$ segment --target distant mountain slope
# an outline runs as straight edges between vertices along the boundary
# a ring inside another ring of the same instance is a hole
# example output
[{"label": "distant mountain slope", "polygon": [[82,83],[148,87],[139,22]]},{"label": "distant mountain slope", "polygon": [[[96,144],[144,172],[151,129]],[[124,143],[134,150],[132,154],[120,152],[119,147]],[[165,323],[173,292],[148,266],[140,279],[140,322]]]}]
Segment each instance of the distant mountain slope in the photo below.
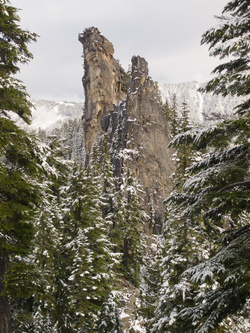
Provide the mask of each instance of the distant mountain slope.
[{"label": "distant mountain slope", "polygon": [[67,102],[59,102],[43,100],[33,100],[34,109],[32,111],[32,122],[31,127],[35,129],[39,128],[50,131],[57,127],[59,127],[66,121],[70,119],[78,119],[82,117],[83,111],[83,103]]},{"label": "distant mountain slope", "polygon": [[[230,96],[223,97],[210,94],[206,94],[198,92],[198,88],[202,85],[196,81],[176,84],[158,83],[159,90],[164,103],[166,100],[170,103],[175,93],[180,104],[185,100],[189,106],[190,112],[190,118],[192,122],[206,123],[215,117],[214,116],[219,115],[223,117],[232,113],[234,107],[240,103],[243,99]],[[33,100],[34,109],[32,111],[32,124],[29,128],[36,129],[41,128],[50,131],[60,126],[69,119],[78,119],[82,117],[84,103],[66,102],[59,102],[44,100]]]},{"label": "distant mountain slope", "polygon": [[242,98],[227,96],[226,97],[213,95],[209,93],[201,93],[197,91],[203,84],[194,81],[192,82],[173,84],[159,83],[158,85],[162,100],[165,104],[166,98],[170,104],[174,94],[176,94],[177,99],[180,104],[185,100],[189,107],[190,111],[190,118],[192,122],[206,123],[215,117],[219,115],[222,117],[229,115],[233,112],[233,108],[241,102]]}]

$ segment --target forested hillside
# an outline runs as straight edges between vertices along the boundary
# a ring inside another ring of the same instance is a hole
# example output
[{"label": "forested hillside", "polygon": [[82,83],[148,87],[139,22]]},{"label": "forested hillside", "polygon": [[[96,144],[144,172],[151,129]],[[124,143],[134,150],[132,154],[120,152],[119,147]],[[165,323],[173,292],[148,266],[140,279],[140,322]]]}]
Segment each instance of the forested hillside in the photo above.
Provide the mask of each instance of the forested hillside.
[{"label": "forested hillside", "polygon": [[[148,75],[145,58],[132,57],[132,73],[126,73],[112,57],[112,44],[103,37],[96,28],[87,29],[78,37],[84,46],[85,57],[88,51],[101,61],[109,58],[112,80],[106,86],[101,80],[108,73],[108,65],[104,63],[105,73],[94,76],[93,64],[85,59],[85,93],[87,97],[82,117],[78,115],[82,108],[80,104],[50,102],[50,109],[58,110],[43,127],[35,124],[39,117],[33,115],[35,130],[30,130],[33,106],[43,109],[42,118],[46,119],[47,110],[43,102],[31,102],[23,82],[14,78],[21,64],[32,60],[27,46],[39,36],[21,28],[17,9],[8,1],[0,0],[0,213],[0,333],[25,332],[144,333],[179,332],[188,333],[231,332],[244,333],[249,331],[250,256],[249,200],[250,196],[249,163],[250,122],[249,105],[250,82],[249,73],[249,0],[232,0],[224,7],[219,26],[204,33],[201,43],[209,45],[211,56],[218,56],[224,62],[213,70],[215,77],[194,94],[194,89],[185,90],[181,84],[176,88],[156,84]],[[92,94],[97,100],[89,98],[96,87],[101,87],[100,96]],[[105,89],[116,92],[109,96],[102,94]],[[219,97],[213,100],[212,93]]]}]

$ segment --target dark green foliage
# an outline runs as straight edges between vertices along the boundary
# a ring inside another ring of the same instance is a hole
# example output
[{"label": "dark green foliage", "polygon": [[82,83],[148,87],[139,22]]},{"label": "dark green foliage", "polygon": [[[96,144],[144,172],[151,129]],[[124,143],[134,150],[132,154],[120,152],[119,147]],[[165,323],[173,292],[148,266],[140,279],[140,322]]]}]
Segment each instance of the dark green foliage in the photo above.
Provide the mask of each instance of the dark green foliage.
[{"label": "dark green foliage", "polygon": [[125,108],[125,105],[121,103],[121,107],[124,109],[118,108],[117,121],[117,125],[112,142],[111,143],[110,153],[112,160],[112,161],[119,162],[119,154],[124,147],[124,141],[125,143],[124,136],[125,138],[124,127]]},{"label": "dark green foliage", "polygon": [[138,287],[140,279],[140,267],[142,260],[142,231],[141,227],[143,210],[140,201],[140,192],[141,190],[137,180],[132,174],[130,170],[127,170],[126,174],[123,180],[124,182],[122,185],[121,192],[122,196],[121,217],[122,242],[123,242],[121,251],[123,255],[122,256],[122,262],[124,274],[125,278],[132,282],[136,286]]},{"label": "dark green foliage", "polygon": [[[179,209],[182,219],[194,221],[196,226],[200,226],[207,234],[206,238],[211,244],[210,257],[197,265],[193,262],[182,274],[179,283],[188,285],[189,291],[190,303],[184,303],[176,312],[173,332],[177,332],[179,327],[185,327],[186,331],[203,333],[208,332],[223,332],[230,331],[232,322],[244,322],[250,292],[249,279],[249,223],[249,199],[250,195],[249,166],[249,136],[250,130],[248,101],[238,106],[237,113],[233,118],[222,122],[206,129],[189,131],[174,138],[171,145],[178,148],[183,144],[187,144],[202,153],[199,161],[193,163],[187,170],[189,174],[180,192],[173,192],[167,200],[167,204]],[[209,82],[205,90],[224,95],[230,94],[244,96],[249,94],[249,77],[246,71],[248,67],[247,57],[249,52],[247,44],[249,37],[249,1],[231,1],[225,8],[223,13],[233,15],[220,18],[222,23],[218,29],[212,29],[203,35],[202,42],[210,44],[211,55],[220,55],[221,60],[232,54],[236,59],[217,67],[214,72],[218,75],[215,79]],[[244,331],[244,324],[241,331],[238,327],[240,333]]]},{"label": "dark green foliage", "polygon": [[53,327],[57,321],[59,324],[63,321],[62,327],[67,321],[67,315],[64,319],[65,309],[65,304],[68,304],[65,295],[63,282],[66,271],[67,262],[65,256],[61,243],[63,235],[63,228],[62,215],[60,203],[60,188],[64,185],[68,175],[70,166],[69,162],[63,160],[64,150],[60,142],[54,137],[46,138],[47,144],[41,144],[41,154],[43,157],[43,168],[44,172],[40,175],[40,181],[42,185],[42,200],[38,210],[36,222],[36,233],[34,243],[34,256],[33,260],[39,273],[39,285],[34,294],[33,315],[33,323],[29,331],[35,330],[41,332]]},{"label": "dark green foliage", "polygon": [[[161,271],[162,273],[161,264],[161,260],[163,255],[162,252],[162,237],[154,238],[154,243],[153,249],[150,249],[148,254],[144,258],[143,262],[142,275],[142,282],[140,287],[141,289],[141,305],[140,312],[146,321],[146,326],[147,332],[149,332],[155,317],[155,310],[156,310],[159,291],[163,282]],[[157,245],[157,250],[154,249]]]},{"label": "dark green foliage", "polygon": [[[249,9],[250,5],[249,1],[243,0],[233,0],[226,5],[224,9],[221,17],[219,17],[221,24],[218,28],[214,28],[207,31],[202,37],[201,43],[210,45],[209,47],[211,56],[219,56],[220,60],[233,55],[233,59],[226,63],[221,64],[216,67],[213,72],[216,76],[214,79],[210,80],[206,86],[205,91],[211,91],[216,94],[221,94],[225,96],[229,94],[240,96],[248,96],[250,92],[249,59],[249,38],[250,26]],[[237,107],[238,111],[242,114],[245,113],[249,115],[249,98]]]},{"label": "dark green foliage", "polygon": [[116,180],[113,174],[113,167],[109,153],[109,148],[108,137],[109,136],[105,135],[99,140],[98,144],[93,147],[93,151],[90,169],[92,175],[98,178],[98,184],[100,192],[100,201],[102,212],[103,217],[106,221],[106,223],[110,225],[110,229],[114,228],[114,216],[117,209],[116,194]]},{"label": "dark green foliage", "polygon": [[31,297],[34,291],[37,287],[39,283],[39,276],[35,269],[33,265],[22,262],[15,262],[17,263],[12,263],[11,267],[5,275],[5,289],[7,294],[13,298],[27,298]]},{"label": "dark green foliage", "polygon": [[[6,289],[21,275],[23,279],[9,294],[13,298],[14,294],[19,297],[20,302],[12,300],[15,332],[41,332],[55,330],[59,332],[92,332],[96,330],[97,321],[103,303],[115,286],[119,284],[116,280],[124,274],[137,283],[139,276],[140,265],[138,261],[138,250],[140,246],[140,229],[137,233],[138,221],[134,219],[141,214],[141,208],[136,203],[138,190],[130,175],[126,188],[117,193],[113,176],[106,137],[94,150],[91,168],[87,171],[80,167],[63,159],[64,151],[61,144],[56,137],[46,138],[43,134],[43,139],[46,143],[39,143],[35,155],[41,166],[37,166],[40,172],[36,179],[36,185],[39,189],[39,206],[35,216],[31,243],[33,250],[33,255],[29,259],[30,265],[17,263],[6,277]],[[129,238],[131,246],[128,253],[129,261],[125,269],[121,261],[124,241],[125,237]],[[135,234],[129,230],[129,224],[124,222],[125,212],[125,206],[127,220],[136,224],[131,226]],[[133,242],[136,242],[135,253],[131,253]],[[26,286],[21,290],[17,289],[22,283]],[[24,276],[32,281],[29,284]],[[126,206],[129,200],[131,207]],[[126,236],[121,233],[126,230]],[[17,269],[22,266],[23,270]],[[108,316],[113,317],[111,312]],[[136,210],[134,213],[132,207]]]},{"label": "dark green foliage", "polygon": [[[28,62],[32,57],[27,47],[28,42],[36,40],[36,35],[21,29],[18,25],[19,19],[16,8],[12,7],[8,1],[0,1],[0,30],[1,34],[0,43],[0,295],[1,329],[12,330],[10,320],[10,311],[7,298],[3,296],[3,292],[12,298],[29,297],[36,286],[36,275],[33,270],[33,266],[28,264],[26,256],[31,252],[33,239],[35,231],[34,225],[35,209],[40,201],[40,191],[36,179],[40,169],[37,154],[37,141],[16,125],[11,119],[11,114],[15,113],[28,124],[31,114],[30,107],[31,107],[25,87],[20,80],[16,79],[12,76],[19,71],[19,64]],[[28,282],[32,277],[32,283]]]},{"label": "dark green foliage", "polygon": [[123,182],[121,185],[120,190],[116,191],[117,181],[113,175],[112,165],[109,153],[108,137],[104,136],[97,145],[93,148],[93,155],[91,163],[91,170],[93,174],[97,176],[100,189],[100,204],[104,218],[108,227],[110,239],[114,245],[114,251],[122,254],[122,258],[119,270],[127,279],[136,285],[138,285],[140,277],[140,266],[142,249],[141,238],[141,233],[142,207],[140,201],[140,196],[141,188],[136,179],[128,169],[123,178]]},{"label": "dark green foliage", "polygon": [[171,135],[174,136],[177,134],[178,120],[177,121],[178,113],[178,107],[177,98],[175,94],[172,97],[171,103],[170,103],[166,100],[165,104],[163,105],[168,122],[169,120],[170,126]]},{"label": "dark green foliage", "polygon": [[97,324],[97,332],[100,333],[121,333],[123,332],[122,327],[122,325],[118,308],[112,296],[111,295],[107,301],[103,303],[99,317]]},{"label": "dark green foliage", "polygon": [[[1,31],[0,52],[0,131],[0,179],[1,185],[0,200],[0,222],[2,238],[0,252],[2,256],[17,253],[24,254],[28,249],[33,233],[31,224],[28,223],[33,213],[33,205],[38,202],[37,189],[32,180],[36,173],[38,168],[35,153],[35,141],[26,133],[20,129],[9,118],[9,111],[17,113],[24,120],[29,123],[30,113],[30,106],[24,86],[10,76],[14,74],[19,70],[18,63],[26,63],[32,57],[27,48],[27,43],[36,38],[36,35],[22,30],[18,26],[19,19],[16,8],[10,6],[8,1],[0,1],[0,8],[1,14],[0,27]],[[28,174],[31,179],[26,179]]]},{"label": "dark green foliage", "polygon": [[[26,261],[26,257],[31,251],[35,229],[33,223],[36,205],[40,203],[39,188],[36,179],[40,169],[36,153],[37,149],[37,143],[35,139],[17,126],[10,118],[11,112],[15,113],[25,121],[30,123],[30,103],[24,86],[21,81],[17,80],[12,76],[19,70],[18,65],[29,61],[31,55],[27,48],[27,43],[35,39],[36,35],[22,30],[18,25],[19,20],[16,9],[10,5],[8,1],[0,1],[0,8],[1,15],[0,20],[1,37],[0,46],[0,160],[0,264],[0,294],[4,292],[13,298],[20,297],[29,297],[36,286],[36,275],[32,268]],[[3,305],[7,309],[6,298],[0,295],[0,309]],[[1,315],[4,323],[9,321],[10,315],[6,312]],[[32,277],[32,283],[28,282]]]},{"label": "dark green foliage", "polygon": [[[232,220],[235,220],[243,211],[247,210],[249,203],[249,142],[250,124],[249,119],[241,117],[229,121],[225,121],[208,130],[202,131],[196,134],[191,133],[178,138],[174,141],[174,145],[186,140],[190,140],[194,142],[193,147],[199,149],[206,149],[212,152],[208,155],[204,155],[202,160],[193,164],[189,171],[193,174],[185,184],[185,192],[172,197],[176,202],[180,203],[181,207],[189,207],[183,211],[188,216],[195,216],[202,212],[205,219],[210,221],[210,228],[212,228],[215,221],[222,221],[225,216],[230,213]],[[234,145],[230,144],[233,140]]]},{"label": "dark green foliage", "polygon": [[113,165],[109,153],[109,149],[108,136],[105,134],[93,148],[93,152],[90,169],[91,169],[91,173],[97,177],[100,194],[100,206],[102,211],[102,215],[107,225],[109,237],[111,241],[114,246],[114,252],[118,253],[121,251],[122,243],[122,233],[121,224],[122,218],[121,213],[122,201],[121,192],[117,191],[118,184],[118,179],[114,177],[113,172]]},{"label": "dark green foliage", "polygon": [[30,111],[31,103],[29,102],[25,87],[20,80],[18,80],[11,76],[19,71],[18,65],[21,63],[28,63],[32,56],[28,49],[27,44],[32,41],[36,41],[37,35],[21,29],[18,24],[20,20],[15,7],[11,6],[9,1],[2,0],[0,3],[0,29],[1,33],[0,48],[0,114],[7,116],[9,111],[17,113],[24,121],[29,122],[31,113]]},{"label": "dark green foliage", "polygon": [[71,314],[71,319],[72,327],[79,332],[92,332],[95,328],[98,314],[102,304],[109,293],[116,278],[115,273],[116,266],[119,264],[119,256],[112,252],[113,245],[110,242],[108,237],[109,231],[109,226],[103,218],[101,195],[98,179],[84,170],[75,165],[65,188],[62,188],[64,217],[63,218],[65,228],[64,233],[63,246],[68,257],[68,261],[67,266],[70,272],[64,272],[64,280],[68,301],[70,308],[68,313]]},{"label": "dark green foliage", "polygon": [[[208,255],[209,243],[205,240],[204,233],[199,225],[199,221],[182,216],[182,209],[176,205],[172,204],[171,197],[178,197],[181,193],[183,189],[183,185],[190,175],[188,169],[192,163],[197,157],[190,143],[184,141],[175,146],[176,150],[173,154],[176,166],[176,170],[172,177],[175,185],[174,190],[170,196],[165,200],[166,206],[166,218],[164,224],[164,239],[165,243],[162,250],[162,255],[160,267],[160,273],[162,281],[161,285],[158,291],[154,314],[149,322],[149,332],[157,333],[164,332],[192,332],[192,325],[183,324],[177,320],[178,312],[182,310],[185,306],[191,306],[195,304],[192,298],[194,291],[187,279],[181,279],[182,275],[186,270],[199,262]],[[183,101],[181,112],[180,110],[176,130],[176,135],[173,139],[173,143],[180,135],[182,135],[191,129],[188,117],[188,105]]]},{"label": "dark green foliage", "polygon": [[[175,161],[176,169],[175,173],[173,178],[174,178],[175,189],[181,189],[184,183],[188,176],[188,168],[195,159],[196,155],[189,142],[183,142],[179,143],[173,156]],[[185,100],[182,104],[181,109],[179,113],[180,115],[175,117],[176,124],[174,133],[178,138],[178,135],[185,133],[191,129],[191,126],[189,122],[189,108]],[[170,145],[171,147],[171,142]]]},{"label": "dark green foliage", "polygon": [[37,163],[34,140],[26,133],[20,129],[9,119],[0,118],[0,127],[3,134],[1,142],[0,180],[1,184],[0,197],[0,223],[2,238],[0,252],[1,256],[17,254],[22,255],[27,253],[34,233],[34,229],[32,224],[32,220],[34,213],[34,204],[38,204],[39,200],[39,189],[38,185],[34,183],[34,178],[37,174],[39,170]]},{"label": "dark green foliage", "polygon": [[192,283],[199,284],[203,284],[203,292],[196,297],[196,304],[192,307],[183,309],[179,314],[180,321],[185,319],[190,321],[197,332],[214,332],[220,323],[228,316],[233,315],[243,308],[249,295],[250,284],[249,280],[250,258],[249,254],[250,244],[250,229],[248,225],[231,232],[221,240],[221,245],[216,254],[207,261],[187,270],[184,276],[190,276]]}]

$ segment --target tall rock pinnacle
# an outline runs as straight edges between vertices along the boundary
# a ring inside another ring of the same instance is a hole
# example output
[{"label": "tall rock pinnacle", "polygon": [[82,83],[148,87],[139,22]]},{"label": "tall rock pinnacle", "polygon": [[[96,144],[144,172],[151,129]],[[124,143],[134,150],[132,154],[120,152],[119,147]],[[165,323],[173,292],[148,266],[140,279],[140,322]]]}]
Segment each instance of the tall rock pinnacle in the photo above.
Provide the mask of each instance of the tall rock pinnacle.
[{"label": "tall rock pinnacle", "polygon": [[126,86],[127,75],[118,63],[113,57],[114,51],[113,45],[102,35],[97,28],[92,27],[85,30],[83,33],[79,34],[79,41],[83,44],[84,56],[84,71],[83,84],[85,92],[85,135],[87,164],[90,156],[92,146],[98,137],[102,132],[100,122],[102,118],[114,104],[126,97]]},{"label": "tall rock pinnacle", "polygon": [[168,147],[170,136],[169,128],[166,116],[162,106],[157,86],[148,74],[148,64],[144,58],[137,56],[132,57],[132,74],[128,75],[113,57],[114,50],[112,44],[100,34],[99,29],[91,27],[78,36],[84,48],[84,65],[85,73],[83,79],[83,84],[85,92],[85,135],[86,165],[89,161],[93,145],[103,133],[108,133],[111,144],[111,149],[110,153],[113,161],[115,175],[122,178],[123,170],[129,168],[140,181],[144,188],[144,210],[149,213],[149,207],[153,208],[155,215],[154,219],[155,223],[154,231],[157,232],[157,226],[161,224],[164,217],[164,210],[163,201],[172,189],[172,184],[170,177],[174,170],[173,163],[171,159],[172,153]]},{"label": "tall rock pinnacle", "polygon": [[148,65],[145,59],[135,55],[132,59],[132,78],[126,101],[127,120],[127,129],[126,148],[128,153],[133,152],[131,158],[128,158],[125,162],[128,167],[134,171],[134,173],[144,187],[145,195],[145,204],[151,204],[155,212],[155,219],[156,227],[160,224],[164,218],[164,210],[163,201],[169,194],[172,189],[172,183],[170,176],[174,170],[172,159],[172,151],[167,147],[170,140],[170,134],[167,119],[164,111],[161,105],[161,101],[157,86],[148,74]]}]

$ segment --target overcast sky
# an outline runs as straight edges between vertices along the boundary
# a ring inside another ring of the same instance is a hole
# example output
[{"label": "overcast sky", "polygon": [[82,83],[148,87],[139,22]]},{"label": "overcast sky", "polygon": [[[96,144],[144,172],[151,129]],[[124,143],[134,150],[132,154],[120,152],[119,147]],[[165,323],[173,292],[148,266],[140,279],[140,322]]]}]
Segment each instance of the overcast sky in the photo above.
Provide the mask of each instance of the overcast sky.
[{"label": "overcast sky", "polygon": [[29,45],[34,57],[29,64],[21,67],[20,77],[24,82],[30,95],[34,99],[47,99],[59,101],[73,101],[80,102],[84,100],[84,94],[81,81],[83,74],[82,44],[78,40],[78,34],[88,27],[95,26],[114,46],[115,52],[114,57],[119,60],[126,71],[133,55],[140,55],[148,61],[150,76],[156,81],[166,83],[176,83],[194,81],[204,82],[209,79],[211,72],[218,63],[216,59],[209,57],[208,46],[200,46],[201,35],[207,30],[218,23],[214,16],[220,15],[228,0],[10,0],[12,5],[20,9],[21,27],[40,34],[37,42]]}]

